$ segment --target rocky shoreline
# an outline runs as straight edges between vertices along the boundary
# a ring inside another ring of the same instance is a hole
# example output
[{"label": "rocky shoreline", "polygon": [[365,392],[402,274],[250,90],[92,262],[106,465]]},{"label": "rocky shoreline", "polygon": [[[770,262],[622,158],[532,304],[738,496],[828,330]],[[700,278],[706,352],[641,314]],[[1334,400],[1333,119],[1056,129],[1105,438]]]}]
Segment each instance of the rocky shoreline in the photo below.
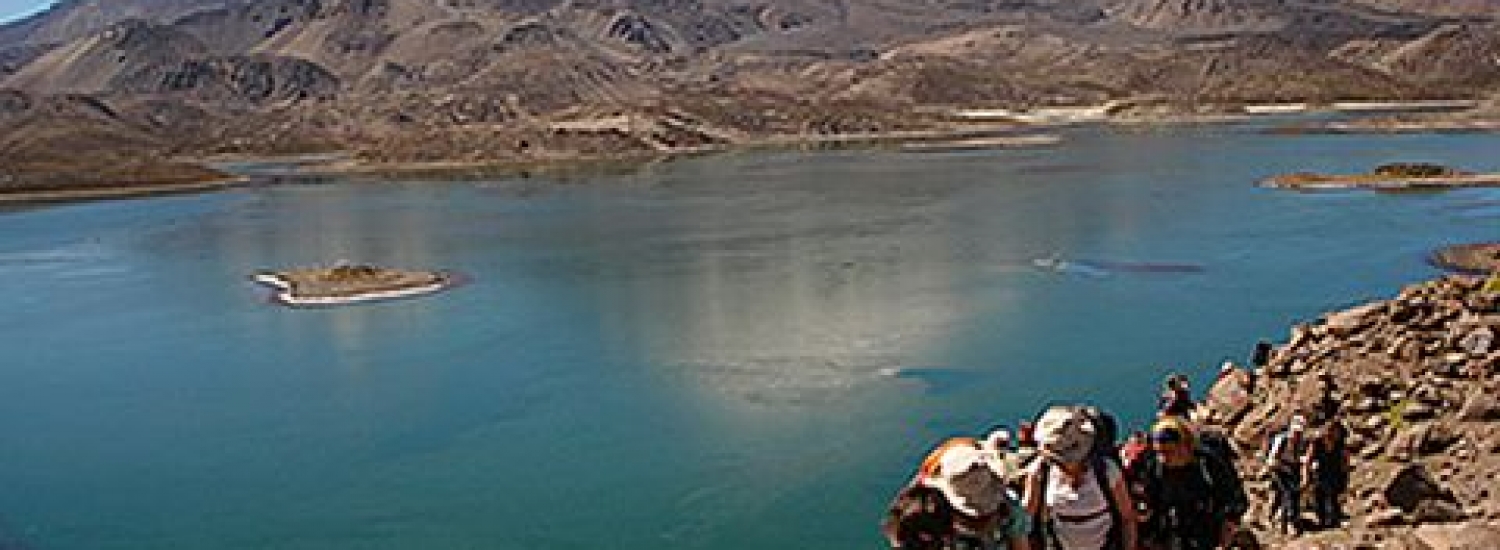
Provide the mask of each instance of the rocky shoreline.
[{"label": "rocky shoreline", "polygon": [[[1245,525],[1263,545],[1287,548],[1405,548],[1409,549],[1500,548],[1500,432],[1500,337],[1500,279],[1471,276],[1451,276],[1408,286],[1395,297],[1327,314],[1314,322],[1298,324],[1260,372],[1252,398],[1216,422],[1241,448],[1241,471],[1247,475],[1261,471],[1260,456],[1270,435],[1293,416],[1332,406],[1348,429],[1353,471],[1344,509],[1350,519],[1340,528],[1290,537],[1277,534],[1269,518],[1270,487],[1264,479],[1247,482],[1254,503]],[[1331,404],[1325,402],[1318,381],[1327,379],[1336,387]]]},{"label": "rocky shoreline", "polygon": [[1500,273],[1500,242],[1451,245],[1434,252],[1431,257],[1432,263],[1441,268],[1457,272],[1473,274]]}]

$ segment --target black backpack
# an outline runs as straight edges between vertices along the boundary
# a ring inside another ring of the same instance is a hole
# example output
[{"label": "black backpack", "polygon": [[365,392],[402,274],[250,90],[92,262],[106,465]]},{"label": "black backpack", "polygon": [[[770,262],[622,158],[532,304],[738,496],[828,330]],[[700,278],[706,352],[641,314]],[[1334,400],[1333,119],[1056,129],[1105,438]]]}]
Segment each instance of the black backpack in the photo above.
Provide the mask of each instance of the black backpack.
[{"label": "black backpack", "polygon": [[[1186,501],[1207,503],[1209,518],[1189,518],[1192,527],[1208,527],[1203,532],[1211,535],[1219,532],[1224,522],[1241,520],[1248,509],[1248,499],[1233,458],[1236,454],[1229,442],[1220,435],[1204,434],[1194,451],[1196,460],[1193,466],[1197,473],[1193,490],[1203,492],[1178,501]],[[1153,452],[1141,470],[1148,504],[1157,508],[1142,534],[1146,538],[1159,540],[1170,535],[1174,527],[1166,524],[1164,504],[1166,487],[1165,465],[1159,456]]]},{"label": "black backpack", "polygon": [[1117,419],[1111,414],[1095,406],[1083,406],[1078,409],[1087,417],[1094,426],[1095,432],[1092,453],[1098,456],[1110,457],[1118,460],[1119,425]]}]

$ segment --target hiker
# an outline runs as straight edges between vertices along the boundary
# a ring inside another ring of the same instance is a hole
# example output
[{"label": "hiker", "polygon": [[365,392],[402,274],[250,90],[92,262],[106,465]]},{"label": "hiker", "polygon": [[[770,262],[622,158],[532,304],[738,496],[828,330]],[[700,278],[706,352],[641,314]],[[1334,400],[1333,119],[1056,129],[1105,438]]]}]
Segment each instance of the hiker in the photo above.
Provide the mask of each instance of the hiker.
[{"label": "hiker", "polygon": [[1228,545],[1248,505],[1242,484],[1232,462],[1232,453],[1227,440],[1218,440],[1222,445],[1200,445],[1197,437],[1184,420],[1169,417],[1155,423],[1149,436],[1151,450],[1137,470],[1144,494],[1142,507],[1146,512],[1142,537],[1148,547],[1175,550],[1209,550]]},{"label": "hiker", "polygon": [[1016,461],[1018,466],[1024,470],[1028,468],[1037,456],[1037,443],[1035,437],[1035,428],[1033,423],[1029,421],[1021,421],[1018,425],[1016,435]]},{"label": "hiker", "polygon": [[1341,404],[1337,396],[1338,389],[1331,374],[1326,371],[1318,374],[1318,384],[1320,395],[1316,411],[1316,420],[1320,423],[1330,422],[1337,418],[1340,410]]},{"label": "hiker", "polygon": [[[972,438],[952,438],[937,447],[924,460],[914,481],[898,495],[881,529],[894,549],[929,548],[947,550],[1028,550],[1028,518],[1014,500],[1008,496],[1005,485],[1006,469],[999,456]],[[923,501],[914,506],[911,502],[925,497],[922,488],[936,489],[952,509],[947,529],[942,527],[936,516],[922,516],[923,510],[940,508]]]},{"label": "hiker", "polygon": [[1024,471],[1024,467],[1021,463],[1021,457],[1013,445],[1011,432],[1005,426],[999,426],[992,430],[981,443],[984,449],[996,453],[1004,464],[1008,473],[1006,483],[1010,497],[1014,500],[1018,500],[1018,496],[1023,487],[1023,480],[1020,474]]},{"label": "hiker", "polygon": [[1306,419],[1299,415],[1294,415],[1284,432],[1276,435],[1273,439],[1266,457],[1266,465],[1272,478],[1272,484],[1275,491],[1273,510],[1279,511],[1278,517],[1273,518],[1273,522],[1286,534],[1300,534],[1300,493],[1302,485],[1302,459],[1305,454],[1306,443],[1304,439]]},{"label": "hiker", "polygon": [[1040,459],[1034,462],[1028,474],[1024,499],[1026,511],[1031,520],[1033,547],[1066,550],[1127,550],[1136,548],[1136,519],[1135,508],[1116,458],[1098,452],[1095,438],[1099,430],[1090,416],[1078,407],[1050,407],[1036,422]]},{"label": "hiker", "polygon": [[983,443],[986,448],[1002,453],[1013,451],[1012,436],[1008,428],[1004,426],[996,426],[985,438]]},{"label": "hiker", "polygon": [[1173,374],[1166,379],[1163,392],[1158,402],[1159,416],[1174,416],[1186,419],[1195,406],[1192,400],[1188,381],[1185,375],[1179,374]]},{"label": "hiker", "polygon": [[1260,338],[1257,342],[1252,352],[1250,362],[1250,366],[1247,370],[1249,374],[1247,385],[1247,392],[1253,395],[1255,393],[1255,389],[1258,377],[1262,374],[1269,364],[1275,347],[1268,341]]},{"label": "hiker", "polygon": [[1320,528],[1337,527],[1343,518],[1341,503],[1342,493],[1347,489],[1349,477],[1349,454],[1345,442],[1346,434],[1343,425],[1335,419],[1314,432],[1303,460],[1304,467],[1303,476],[1312,487],[1314,512]]},{"label": "hiker", "polygon": [[957,513],[939,489],[923,485],[909,485],[900,492],[891,506],[883,531],[892,549],[913,550],[945,550],[952,547],[956,534],[954,519]]}]

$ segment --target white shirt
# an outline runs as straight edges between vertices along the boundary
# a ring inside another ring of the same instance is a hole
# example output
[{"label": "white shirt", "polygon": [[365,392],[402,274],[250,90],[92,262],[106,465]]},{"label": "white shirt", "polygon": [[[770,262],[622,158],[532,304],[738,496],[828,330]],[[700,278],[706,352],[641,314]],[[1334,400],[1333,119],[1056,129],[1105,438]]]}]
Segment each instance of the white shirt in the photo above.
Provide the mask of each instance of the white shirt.
[{"label": "white shirt", "polygon": [[[1043,489],[1043,503],[1049,515],[1057,540],[1065,550],[1096,550],[1105,546],[1113,520],[1109,511],[1109,502],[1103,491],[1111,489],[1101,487],[1095,473],[1090,469],[1083,472],[1076,487],[1069,484],[1069,476],[1044,461],[1039,463],[1039,467],[1052,469],[1047,477],[1048,486]],[[1111,486],[1122,481],[1122,474],[1112,462],[1105,460],[1106,479]],[[1058,516],[1077,518],[1095,516],[1084,521],[1064,520]]]}]

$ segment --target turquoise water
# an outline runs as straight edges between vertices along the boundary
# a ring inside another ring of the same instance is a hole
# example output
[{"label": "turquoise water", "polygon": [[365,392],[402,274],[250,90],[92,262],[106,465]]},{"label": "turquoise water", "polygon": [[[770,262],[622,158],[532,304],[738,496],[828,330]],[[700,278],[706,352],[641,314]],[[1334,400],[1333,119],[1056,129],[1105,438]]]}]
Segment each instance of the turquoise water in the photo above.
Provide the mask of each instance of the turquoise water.
[{"label": "turquoise water", "polygon": [[[1288,325],[1437,274],[1422,259],[1437,244],[1500,238],[1500,190],[1432,194],[1290,193],[1255,188],[1253,181],[1282,171],[1359,171],[1385,161],[1438,161],[1475,169],[1499,169],[1500,137],[1472,135],[1393,137],[1259,135],[1248,127],[1203,127],[1131,132],[1078,130],[1056,149],[913,154],[878,150],[730,154],[656,165],[628,175],[465,183],[371,182],[260,186],[213,194],[12,210],[0,221],[0,538],[39,549],[784,548],[879,548],[875,527],[887,499],[928,445],[945,435],[973,433],[1029,415],[1051,399],[1101,402],[1132,423],[1146,416],[1167,369],[1184,370],[1202,384],[1221,359],[1245,357],[1257,337],[1284,337]],[[473,282],[439,296],[340,309],[292,310],[270,306],[245,277],[254,270],[342,260],[462,270]],[[1038,270],[1032,260],[1056,256],[1076,269]]]}]

